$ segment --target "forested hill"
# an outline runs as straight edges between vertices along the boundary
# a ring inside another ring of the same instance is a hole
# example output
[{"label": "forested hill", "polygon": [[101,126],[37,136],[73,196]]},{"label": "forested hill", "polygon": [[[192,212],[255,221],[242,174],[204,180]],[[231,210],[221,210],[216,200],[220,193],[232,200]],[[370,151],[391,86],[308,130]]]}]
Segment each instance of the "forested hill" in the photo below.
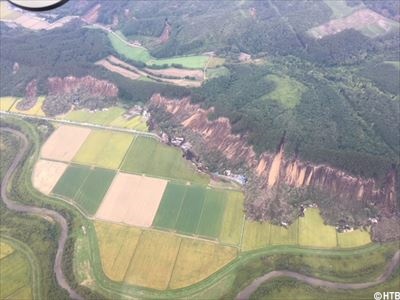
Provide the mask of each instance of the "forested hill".
[{"label": "forested hill", "polygon": [[[365,177],[383,178],[391,164],[398,164],[399,138],[399,5],[398,1],[345,0],[341,1],[174,1],[71,1],[54,11],[53,15],[40,14],[50,21],[56,21],[64,16],[75,15],[80,18],[58,29],[33,32],[19,27],[11,28],[1,21],[1,95],[23,96],[27,83],[37,78],[39,91],[45,93],[48,76],[92,76],[111,81],[118,86],[120,99],[129,103],[148,100],[156,91],[175,98],[191,95],[192,101],[200,103],[205,107],[215,106],[214,117],[225,116],[230,119],[234,132],[245,136],[258,153],[275,150],[284,132],[287,138],[286,148],[288,155],[298,155],[304,159],[319,163],[326,163]],[[92,24],[102,24],[128,41],[140,43],[154,59],[183,55],[212,54],[224,60],[224,65],[206,72],[208,78],[200,88],[184,88],[153,81],[131,80],[95,65],[96,61],[112,55],[132,64],[138,64],[120,53],[112,44],[106,31],[93,28]],[[12,74],[16,61],[19,65],[18,73]],[[166,25],[171,27],[161,40]]]}]

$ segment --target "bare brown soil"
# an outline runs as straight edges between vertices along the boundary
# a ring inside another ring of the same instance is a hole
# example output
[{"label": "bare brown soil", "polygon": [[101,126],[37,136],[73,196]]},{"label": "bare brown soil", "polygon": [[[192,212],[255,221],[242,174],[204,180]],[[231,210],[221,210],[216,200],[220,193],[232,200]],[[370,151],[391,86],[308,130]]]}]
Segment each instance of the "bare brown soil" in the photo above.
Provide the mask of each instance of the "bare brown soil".
[{"label": "bare brown soil", "polygon": [[87,23],[92,24],[96,22],[98,18],[101,7],[101,4],[98,4],[95,6],[86,13],[81,19]]},{"label": "bare brown soil", "polygon": [[108,191],[101,205],[96,214],[96,218],[108,221],[143,227],[150,227],[152,223],[156,213],[164,191],[168,181],[159,179],[123,173],[118,173]]},{"label": "bare brown soil", "polygon": [[192,70],[175,68],[159,69],[151,69],[145,68],[144,70],[149,73],[158,76],[169,76],[183,78],[186,76],[197,78],[195,79],[198,80],[202,81],[204,77],[204,73],[203,70]]},{"label": "bare brown soil", "polygon": [[63,125],[56,129],[43,146],[41,150],[41,157],[54,160],[65,161],[70,162],[75,155],[91,131],[91,130],[87,128]]},{"label": "bare brown soil", "polygon": [[32,177],[33,186],[41,192],[47,195],[51,192],[53,188],[68,166],[66,163],[44,160],[40,159],[35,165]]},{"label": "bare brown soil", "polygon": [[118,73],[119,74],[129,79],[134,80],[138,79],[140,76],[140,75],[132,71],[128,70],[124,68],[113,64],[106,60],[102,60],[95,63],[98,65],[100,65],[109,70],[112,72]]},{"label": "bare brown soil", "polygon": [[353,29],[360,30],[368,26],[374,25],[379,27],[386,31],[389,31],[391,27],[390,20],[379,14],[369,9],[363,9],[358,11],[357,11],[346,17],[332,20],[326,23],[316,27],[312,28],[311,31],[316,38],[322,38],[329,35],[333,35],[345,30],[349,29]]}]

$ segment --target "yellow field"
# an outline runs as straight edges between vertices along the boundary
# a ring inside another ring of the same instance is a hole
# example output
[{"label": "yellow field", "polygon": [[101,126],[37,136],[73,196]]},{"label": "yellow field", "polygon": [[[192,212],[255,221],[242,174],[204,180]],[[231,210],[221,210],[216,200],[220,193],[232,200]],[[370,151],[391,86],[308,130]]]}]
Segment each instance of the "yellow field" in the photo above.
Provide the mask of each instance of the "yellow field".
[{"label": "yellow field", "polygon": [[74,161],[79,163],[113,169],[118,169],[119,166],[126,152],[134,137],[134,135],[122,133],[114,133],[110,131],[93,130],[79,150],[73,160]]},{"label": "yellow field", "polygon": [[306,246],[320,248],[332,248],[337,246],[337,238],[336,231],[335,227],[331,226],[325,225],[321,216],[318,209],[308,208],[305,213],[305,217],[299,218],[299,244],[302,246]]},{"label": "yellow field", "polygon": [[122,281],[128,268],[130,260],[134,253],[141,234],[141,230],[137,228],[102,222],[95,222],[96,235],[99,242],[99,247],[103,270],[107,277],[115,281]]},{"label": "yellow field", "polygon": [[254,222],[246,220],[245,222],[245,226],[242,243],[242,250],[245,251],[257,249],[265,247],[269,244],[271,228],[271,224],[267,222],[264,223]]},{"label": "yellow field", "polygon": [[[16,100],[16,98],[14,97],[0,97],[0,110],[3,111],[7,111],[12,107]],[[1,1],[0,3],[2,3]]]},{"label": "yellow field", "polygon": [[371,237],[369,232],[358,229],[351,232],[342,233],[338,233],[338,246],[342,248],[346,248],[357,247],[365,245],[371,243]]},{"label": "yellow field", "polygon": [[4,1],[0,1],[0,20],[14,20],[20,16],[21,16],[21,13],[13,10],[10,8],[10,4],[8,2]]},{"label": "yellow field", "polygon": [[143,232],[131,263],[125,276],[125,282],[132,284],[155,289],[162,290],[167,288],[174,266],[175,261],[182,239],[174,234],[158,232],[145,231]]},{"label": "yellow field", "polygon": [[109,124],[110,126],[126,128],[133,129],[140,131],[148,131],[148,128],[146,123],[143,118],[144,117],[138,116],[133,118],[129,120],[125,119],[123,116],[119,116]]},{"label": "yellow field", "polygon": [[14,252],[14,250],[11,246],[11,245],[8,244],[3,242],[0,242],[0,258],[1,260],[4,256],[5,257]]},{"label": "yellow field", "polygon": [[183,239],[181,245],[169,286],[172,289],[182,288],[198,282],[208,277],[214,273],[237,257],[237,249],[233,247],[221,246],[218,244],[191,239]]},{"label": "yellow field", "polygon": [[126,111],[120,107],[112,107],[102,111],[91,112],[87,110],[73,110],[63,117],[63,119],[81,122],[93,123],[94,124],[107,125],[120,115]]},{"label": "yellow field", "polygon": [[40,96],[37,101],[36,103],[31,109],[27,110],[19,110],[16,108],[17,104],[20,101],[23,101],[23,99],[18,100],[13,106],[9,111],[21,113],[29,115],[41,116],[45,116],[45,114],[42,110],[42,105],[45,99],[45,97],[44,96]]}]

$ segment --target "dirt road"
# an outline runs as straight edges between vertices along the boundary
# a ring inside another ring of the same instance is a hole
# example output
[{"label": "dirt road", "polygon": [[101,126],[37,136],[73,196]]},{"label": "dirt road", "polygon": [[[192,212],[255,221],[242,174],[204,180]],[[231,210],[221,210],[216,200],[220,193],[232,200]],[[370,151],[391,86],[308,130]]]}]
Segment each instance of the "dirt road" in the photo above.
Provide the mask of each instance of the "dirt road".
[{"label": "dirt road", "polygon": [[72,299],[83,299],[77,292],[70,287],[62,270],[62,259],[65,245],[68,235],[68,226],[66,221],[63,216],[56,212],[45,208],[41,208],[19,204],[8,198],[7,192],[7,188],[13,175],[27,151],[29,143],[25,135],[18,131],[6,128],[1,128],[1,131],[5,131],[13,134],[19,138],[21,143],[19,150],[7,172],[6,172],[1,184],[1,198],[9,209],[19,212],[37,215],[52,219],[60,225],[61,233],[58,242],[58,246],[54,266],[54,270],[58,284],[67,291]]},{"label": "dirt road", "polygon": [[400,262],[400,249],[395,254],[390,262],[387,267],[384,273],[379,276],[376,280],[370,282],[362,283],[343,283],[327,281],[305,275],[299,273],[288,271],[273,271],[255,279],[251,284],[244,289],[237,295],[236,300],[242,300],[249,299],[252,294],[259,288],[259,286],[269,280],[279,277],[289,277],[305,283],[315,287],[324,287],[334,289],[347,289],[351,290],[362,289],[368,288],[376,285],[382,283],[388,279],[395,269],[399,266]]}]

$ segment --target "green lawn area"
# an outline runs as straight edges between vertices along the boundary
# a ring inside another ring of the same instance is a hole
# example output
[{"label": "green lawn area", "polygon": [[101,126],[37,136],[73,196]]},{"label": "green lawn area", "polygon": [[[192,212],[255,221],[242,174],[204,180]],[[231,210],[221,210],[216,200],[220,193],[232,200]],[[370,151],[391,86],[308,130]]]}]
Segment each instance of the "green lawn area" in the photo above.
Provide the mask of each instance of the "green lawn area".
[{"label": "green lawn area", "polygon": [[158,65],[160,66],[166,64],[170,65],[173,64],[181,64],[184,68],[195,69],[202,69],[206,64],[209,56],[200,55],[190,56],[186,56],[174,57],[162,59],[157,59],[151,56],[151,55],[147,49],[140,47],[133,47],[126,44],[113,34],[109,33],[108,36],[114,49],[120,54],[124,56],[129,59],[142,62],[151,65]]},{"label": "green lawn area", "polygon": [[354,12],[356,10],[362,7],[362,5],[358,5],[353,7],[348,6],[346,2],[346,0],[324,0],[325,4],[327,4],[332,11],[333,13],[333,18],[339,18],[347,16]]},{"label": "green lawn area", "polygon": [[296,106],[300,100],[302,94],[307,88],[301,83],[287,76],[279,76],[274,74],[266,75],[266,80],[271,81],[275,84],[275,89],[271,92],[262,97],[265,101],[272,100],[279,102],[283,105],[288,108],[292,108]]},{"label": "green lawn area", "polygon": [[227,198],[226,202],[221,231],[220,233],[219,240],[224,243],[231,244],[239,245],[240,243],[244,219],[243,206],[244,197],[243,193],[236,191],[226,191]]},{"label": "green lawn area", "polygon": [[61,196],[71,199],[71,200],[75,198],[75,196],[85,180],[88,176],[90,172],[90,168],[85,166],[77,165],[70,165],[66,170],[52,190],[52,193]]},{"label": "green lawn area", "polygon": [[180,210],[186,191],[186,186],[177,183],[169,182],[164,193],[155,218],[153,222],[153,226],[161,228],[174,229]]},{"label": "green lawn area", "polygon": [[190,234],[195,234],[199,223],[204,202],[205,195],[206,191],[204,187],[200,186],[188,186],[185,196],[176,225],[176,230],[181,233]]},{"label": "green lawn area", "polygon": [[128,149],[134,138],[133,134],[121,133],[116,133],[111,131],[101,130],[92,130],[92,131],[73,159],[74,162],[106,168],[113,169],[118,169]]},{"label": "green lawn area", "polygon": [[305,217],[299,218],[299,244],[302,246],[314,247],[319,248],[332,248],[337,246],[337,236],[335,227],[331,226],[325,225],[321,216],[318,209],[308,208],[305,212]]},{"label": "green lawn area", "polygon": [[90,173],[76,195],[75,200],[85,211],[92,215],[94,215],[102,201],[102,200],[108,189],[116,173],[115,171],[111,170],[98,168],[90,169]]},{"label": "green lawn area", "polygon": [[286,228],[282,226],[271,225],[270,230],[270,243],[273,245],[297,245],[298,241],[298,231],[299,229],[298,224],[298,220],[295,221],[287,228]]},{"label": "green lawn area", "polygon": [[138,137],[128,151],[125,160],[123,161],[121,169],[126,172],[142,174],[146,174],[146,175],[193,182],[203,184],[207,184],[209,180],[208,176],[197,172],[190,162],[183,158],[181,150],[163,144],[151,138],[143,137]]},{"label": "green lawn area", "polygon": [[147,132],[148,128],[146,122],[143,118],[142,116],[137,116],[133,118],[128,120],[123,117],[124,116],[119,116],[107,125],[109,125],[109,126],[125,128],[134,129],[134,130]]},{"label": "green lawn area", "polygon": [[15,251],[10,254],[4,257],[0,261],[0,299],[32,299],[31,281],[31,276],[32,276],[28,259],[22,255],[19,251]]},{"label": "green lawn area", "polygon": [[114,49],[119,53],[129,59],[146,63],[147,62],[152,58],[150,54],[147,50],[147,49],[139,47],[132,47],[126,44],[113,34],[109,33],[108,36]]},{"label": "green lawn area", "polygon": [[226,203],[226,194],[224,191],[211,189],[207,189],[203,208],[197,232],[198,235],[217,238],[220,232]]},{"label": "green lawn area", "polygon": [[371,236],[369,232],[364,230],[359,229],[351,232],[339,233],[337,233],[338,237],[338,246],[342,248],[346,248],[357,247],[365,245],[371,243]]}]

